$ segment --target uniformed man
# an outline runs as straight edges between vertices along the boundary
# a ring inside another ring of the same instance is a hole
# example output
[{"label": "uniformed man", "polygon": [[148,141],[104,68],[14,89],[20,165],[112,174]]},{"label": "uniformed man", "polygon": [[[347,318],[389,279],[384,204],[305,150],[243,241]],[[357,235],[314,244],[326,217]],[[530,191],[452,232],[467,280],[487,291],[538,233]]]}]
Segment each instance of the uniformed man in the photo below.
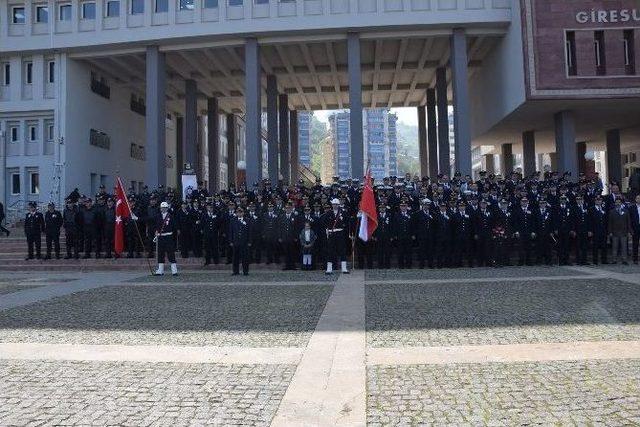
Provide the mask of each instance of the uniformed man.
[{"label": "uniformed man", "polygon": [[593,234],[592,261],[596,265],[601,262],[603,264],[608,264],[608,250],[607,246],[608,228],[608,219],[605,202],[599,194],[595,198],[594,205],[591,212],[591,230]]},{"label": "uniformed man", "polygon": [[192,243],[193,239],[192,234],[193,230],[192,219],[193,219],[187,201],[182,201],[180,209],[175,214],[178,230],[178,236],[179,248],[182,258],[188,258],[191,250],[192,252]]},{"label": "uniformed man", "polygon": [[396,240],[396,245],[398,260],[398,267],[402,269],[405,268],[411,268],[412,260],[412,247],[415,240],[414,229],[414,223],[408,208],[407,201],[401,201],[399,205],[400,210],[396,215],[393,221],[394,229],[394,236]]},{"label": "uniformed man", "polygon": [[393,226],[391,221],[391,217],[385,204],[380,204],[378,207],[378,226],[374,232],[372,237],[375,243],[375,247],[377,258],[377,268],[386,269],[390,268],[391,259],[392,253],[391,249],[393,238]]},{"label": "uniformed man", "polygon": [[252,241],[249,250],[250,262],[258,264],[261,263],[262,249],[262,225],[263,218],[261,213],[256,210],[256,205],[254,202],[250,202],[248,206],[248,212],[245,214],[246,218],[250,223],[252,233],[251,234]]},{"label": "uniformed man", "polygon": [[71,199],[67,199],[65,208],[63,212],[63,225],[65,230],[66,250],[66,255],[64,259],[69,259],[73,256],[76,260],[79,258],[80,242],[79,236],[80,230],[80,222],[78,209]]},{"label": "uniformed man", "polygon": [[483,198],[479,203],[480,208],[479,209],[475,216],[474,235],[476,257],[479,266],[492,266],[493,262],[492,233],[494,226],[494,217],[492,213],[488,208],[488,202]]},{"label": "uniformed man", "polygon": [[49,203],[47,211],[44,218],[45,222],[45,230],[47,253],[45,257],[45,261],[51,259],[52,248],[55,250],[56,259],[60,259],[60,233],[63,222],[62,214],[55,209],[55,203]]},{"label": "uniformed man", "polygon": [[[106,202],[106,207],[103,214],[102,218],[104,229],[104,239],[106,255],[104,256],[107,258],[112,258],[112,252],[114,249],[115,227],[116,213],[113,199],[108,198]],[[118,257],[118,254],[115,254],[116,258]]]},{"label": "uniformed man", "polygon": [[243,275],[248,275],[250,262],[249,255],[249,249],[251,245],[251,226],[244,216],[244,210],[241,206],[236,209],[235,215],[230,219],[231,221],[229,228],[229,238],[233,253],[233,275],[239,275],[240,264],[242,264]]},{"label": "uniformed man", "polygon": [[545,199],[540,199],[538,209],[537,207],[535,218],[535,232],[537,236],[536,249],[536,262],[539,264],[543,262],[547,265],[552,265],[552,252],[556,239],[554,235],[555,227],[553,214]]},{"label": "uniformed man", "polygon": [[201,219],[204,213],[202,210],[199,199],[195,198],[192,202],[190,213],[190,219],[192,243],[192,248],[194,257],[198,258],[202,257],[203,243],[203,237],[201,223]]},{"label": "uniformed man", "polygon": [[431,211],[431,200],[427,198],[421,199],[421,210],[415,214],[415,229],[414,234],[418,244],[418,257],[419,265],[421,269],[426,265],[430,268],[434,268],[433,259],[433,250],[432,246],[433,238],[433,217]]},{"label": "uniformed man", "polygon": [[347,267],[347,257],[346,248],[347,234],[349,227],[347,214],[340,206],[340,200],[336,198],[331,200],[331,209],[325,215],[323,220],[326,225],[327,241],[327,266],[325,274],[333,274],[333,265],[339,261],[341,266],[341,273],[349,274]]},{"label": "uniformed man", "polygon": [[529,206],[529,199],[525,197],[521,199],[519,209],[516,210],[514,221],[515,236],[518,242],[519,254],[519,265],[532,265],[532,260],[531,256],[533,247],[537,240],[536,220],[533,212]]},{"label": "uniformed man", "polygon": [[[91,254],[95,244],[96,244],[96,228],[98,224],[98,213],[94,206],[91,198],[87,198],[85,201],[85,206],[80,212],[80,221],[82,228],[84,243],[84,259],[91,258]],[[99,258],[99,254],[96,252],[96,258]]]},{"label": "uniformed man", "polygon": [[495,213],[495,218],[493,231],[492,233],[494,246],[496,250],[496,266],[507,266],[511,265],[510,259],[511,253],[511,246],[512,238],[514,233],[513,228],[513,220],[512,213],[509,209],[509,202],[505,199],[501,199],[498,205],[499,209]]},{"label": "uniformed man", "polygon": [[169,211],[170,204],[164,201],[160,205],[159,214],[155,217],[155,221],[153,229],[155,235],[154,240],[157,245],[157,250],[158,268],[154,275],[164,275],[165,256],[170,263],[172,275],[177,276],[178,272],[175,254],[175,234],[178,226]]},{"label": "uniformed man", "polygon": [[37,211],[37,204],[34,202],[29,202],[28,212],[26,215],[24,223],[24,231],[27,238],[28,250],[28,256],[26,260],[34,259],[34,247],[35,249],[35,258],[40,259],[41,257],[41,235],[45,226],[44,219],[41,213]]},{"label": "uniformed man", "polygon": [[275,212],[273,203],[269,202],[267,206],[267,211],[263,218],[263,237],[265,245],[266,257],[267,264],[274,262],[279,265],[280,260],[278,246],[279,228],[279,215]]},{"label": "uniformed man", "polygon": [[443,201],[439,201],[439,212],[434,215],[435,248],[437,267],[442,268],[450,266],[451,262],[450,256],[451,250],[452,231],[451,224],[452,220],[450,214],[447,209],[447,204]]},{"label": "uniformed man", "polygon": [[569,265],[569,254],[571,242],[575,235],[575,231],[573,213],[568,203],[568,197],[564,195],[560,197],[560,203],[556,212],[556,231],[555,233],[558,237],[558,257],[560,265]]},{"label": "uniformed man", "polygon": [[589,251],[589,245],[593,236],[590,213],[586,205],[582,194],[578,194],[575,199],[576,203],[573,214],[576,234],[576,242],[575,246],[576,250],[576,263],[580,265],[587,265],[587,255]]},{"label": "uniformed man", "polygon": [[143,255],[141,253],[144,249],[140,239],[142,231],[140,229],[145,229],[142,225],[144,222],[142,210],[138,204],[136,198],[131,197],[129,201],[131,212],[131,216],[125,219],[125,237],[127,253],[127,258],[133,258],[135,253],[135,258],[139,258]]},{"label": "uniformed man", "polygon": [[294,213],[292,203],[288,202],[285,206],[285,213],[280,218],[279,227],[279,236],[278,241],[282,246],[285,257],[285,265],[283,270],[296,270],[295,264],[299,250],[298,249],[299,228],[297,215]]},{"label": "uniformed man", "polygon": [[209,265],[213,259],[214,264],[218,264],[219,262],[218,235],[220,222],[220,219],[212,203],[207,203],[206,207],[206,211],[202,216],[200,220],[202,238],[204,245],[205,266]]},{"label": "uniformed man", "polygon": [[147,232],[147,258],[153,258],[155,253],[155,235],[157,224],[156,224],[160,211],[157,204],[158,200],[155,196],[151,196],[149,200],[149,204],[146,209],[145,214],[145,224]]},{"label": "uniformed man", "polygon": [[472,241],[474,237],[474,219],[471,215],[464,200],[459,200],[456,212],[452,215],[452,219],[451,223],[453,239],[452,250],[452,267],[462,267],[465,259],[469,267],[473,267],[475,255],[472,250]]}]

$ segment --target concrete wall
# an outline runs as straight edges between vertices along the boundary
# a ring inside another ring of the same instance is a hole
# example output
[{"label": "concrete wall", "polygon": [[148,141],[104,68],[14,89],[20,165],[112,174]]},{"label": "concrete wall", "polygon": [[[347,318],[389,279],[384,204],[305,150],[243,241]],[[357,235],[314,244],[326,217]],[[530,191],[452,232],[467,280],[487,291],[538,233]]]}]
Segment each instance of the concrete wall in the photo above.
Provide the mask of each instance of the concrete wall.
[{"label": "concrete wall", "polygon": [[513,12],[510,26],[508,32],[489,53],[483,61],[482,65],[471,77],[469,86],[471,107],[471,132],[472,138],[480,136],[526,101],[522,28],[519,0],[512,3]]}]

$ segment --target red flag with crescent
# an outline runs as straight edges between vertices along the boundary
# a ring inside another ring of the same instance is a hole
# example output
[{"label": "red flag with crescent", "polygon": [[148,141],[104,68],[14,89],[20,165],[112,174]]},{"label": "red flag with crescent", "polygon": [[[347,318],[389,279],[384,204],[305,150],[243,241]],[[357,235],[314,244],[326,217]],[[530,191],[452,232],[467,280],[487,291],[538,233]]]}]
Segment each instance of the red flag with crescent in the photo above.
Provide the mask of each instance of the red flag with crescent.
[{"label": "red flag with crescent", "polygon": [[131,216],[131,212],[128,200],[120,178],[117,178],[116,190],[115,225],[114,246],[114,250],[117,255],[120,255],[124,250],[124,226],[123,221]]}]

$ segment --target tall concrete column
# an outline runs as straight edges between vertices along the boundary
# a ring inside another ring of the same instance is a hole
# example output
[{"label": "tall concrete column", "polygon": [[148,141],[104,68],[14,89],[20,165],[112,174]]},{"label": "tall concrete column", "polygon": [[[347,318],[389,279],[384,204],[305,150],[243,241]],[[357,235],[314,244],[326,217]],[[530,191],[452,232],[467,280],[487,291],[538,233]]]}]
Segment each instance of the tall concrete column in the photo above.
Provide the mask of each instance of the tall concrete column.
[{"label": "tall concrete column", "polygon": [[425,106],[417,106],[418,124],[419,150],[420,172],[422,178],[428,176],[428,163],[427,138],[426,115],[426,111]]},{"label": "tall concrete column", "polygon": [[472,171],[471,148],[470,117],[470,105],[468,89],[468,67],[467,44],[466,34],[464,29],[458,28],[453,31],[451,39],[451,52],[450,59],[452,75],[453,100],[454,108],[455,164],[455,169],[463,175],[471,175]]},{"label": "tall concrete column", "polygon": [[219,180],[220,176],[220,172],[219,117],[218,98],[208,98],[207,105],[207,139],[209,190],[210,194],[217,192],[220,188],[220,184]]},{"label": "tall concrete column", "polygon": [[581,141],[576,143],[576,152],[578,167],[578,173],[586,173],[586,167],[587,165],[585,156],[587,149],[587,145],[585,141]]},{"label": "tall concrete column", "polygon": [[198,133],[197,120],[197,84],[195,80],[185,80],[185,130],[184,153],[184,160],[186,163],[190,163],[192,169],[195,171],[197,158],[197,137]]},{"label": "tall concrete column", "polygon": [[572,111],[562,111],[554,114],[555,130],[555,137],[558,166],[558,172],[562,174],[567,172],[571,173],[572,180],[575,180],[578,174],[578,170],[576,150],[575,144],[576,140],[575,125]]},{"label": "tall concrete column", "polygon": [[236,129],[236,120],[235,115],[231,113],[226,115],[227,141],[227,170],[228,186],[236,185],[237,167],[237,152]]},{"label": "tall concrete column", "polygon": [[427,104],[426,108],[427,120],[427,135],[428,157],[429,175],[432,179],[437,177],[438,171],[438,145],[437,132],[436,109],[436,94],[435,89],[429,88],[431,89],[427,89]]},{"label": "tall concrete column", "polygon": [[175,163],[176,179],[177,187],[181,189],[181,177],[183,172],[184,162],[184,117],[176,117],[176,156]]},{"label": "tall concrete column", "polygon": [[347,37],[348,73],[350,117],[351,157],[351,177],[355,179],[362,179],[364,175],[364,153],[363,130],[362,83],[360,42],[358,33],[349,33]]},{"label": "tall concrete column", "polygon": [[509,144],[502,144],[501,149],[501,173],[505,179],[509,177],[514,169],[514,158],[513,153],[512,144],[508,143]]},{"label": "tall concrete column", "polygon": [[492,154],[485,154],[484,157],[484,170],[489,174],[495,174],[495,156]]},{"label": "tall concrete column", "polygon": [[447,87],[446,68],[441,67],[436,69],[436,84],[437,106],[438,132],[438,169],[440,174],[450,174],[450,160],[449,137],[448,107],[447,92]]},{"label": "tall concrete column", "polygon": [[290,110],[290,118],[289,122],[290,126],[290,157],[291,183],[296,184],[299,179],[299,149],[298,136],[299,138],[298,129],[298,114],[296,110]]},{"label": "tall concrete column", "polygon": [[166,185],[166,139],[165,122],[166,118],[165,101],[165,54],[159,51],[158,46],[149,46],[146,50],[146,115],[145,119],[146,127],[146,156],[147,156],[145,177],[146,183],[150,188],[156,188],[160,185]]},{"label": "tall concrete column", "polygon": [[268,177],[274,186],[277,184],[279,175],[278,160],[278,98],[277,79],[275,75],[267,75],[267,126],[268,170]]},{"label": "tall concrete column", "polygon": [[290,182],[290,164],[291,160],[290,151],[289,118],[288,99],[288,95],[282,93],[279,97],[279,144],[280,166],[280,174],[284,183],[289,184]]},{"label": "tall concrete column", "polygon": [[614,129],[606,131],[606,147],[607,151],[606,154],[607,166],[608,182],[615,182],[621,185],[622,177],[622,164],[620,142],[620,133],[619,129]]},{"label": "tall concrete column", "polygon": [[245,43],[245,101],[246,105],[245,109],[246,113],[246,188],[249,190],[253,188],[253,185],[262,179],[261,133],[261,81],[260,48],[256,38],[248,38]]},{"label": "tall concrete column", "polygon": [[558,157],[556,152],[552,153],[549,153],[551,171],[555,172],[558,171]]},{"label": "tall concrete column", "polygon": [[523,172],[525,177],[532,176],[536,171],[536,163],[535,140],[535,131],[526,131],[522,133],[523,155]]}]

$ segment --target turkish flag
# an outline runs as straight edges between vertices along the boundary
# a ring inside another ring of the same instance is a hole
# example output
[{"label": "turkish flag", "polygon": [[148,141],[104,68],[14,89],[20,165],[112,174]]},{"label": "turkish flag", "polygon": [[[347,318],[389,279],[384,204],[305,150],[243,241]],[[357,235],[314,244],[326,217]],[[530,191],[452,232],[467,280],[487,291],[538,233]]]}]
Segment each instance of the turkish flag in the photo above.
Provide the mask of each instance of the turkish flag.
[{"label": "turkish flag", "polygon": [[131,212],[128,200],[123,186],[119,177],[117,179],[116,190],[115,225],[114,248],[116,255],[120,255],[124,249],[124,231],[123,220],[131,216]]},{"label": "turkish flag", "polygon": [[371,183],[371,176],[370,171],[368,168],[365,183],[362,193],[359,207],[361,220],[358,234],[359,238],[365,242],[369,240],[376,229],[378,225],[378,218],[374,195]]}]

